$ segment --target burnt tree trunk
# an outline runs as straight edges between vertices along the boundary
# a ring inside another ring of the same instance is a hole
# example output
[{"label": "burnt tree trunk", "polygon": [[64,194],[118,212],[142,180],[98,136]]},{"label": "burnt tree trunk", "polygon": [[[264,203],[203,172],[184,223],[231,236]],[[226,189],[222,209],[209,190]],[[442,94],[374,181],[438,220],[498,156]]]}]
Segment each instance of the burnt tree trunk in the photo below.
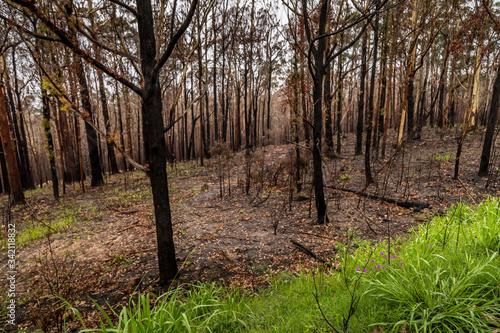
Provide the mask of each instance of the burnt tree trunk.
[{"label": "burnt tree trunk", "polygon": [[500,94],[500,65],[499,63],[497,70],[496,78],[494,83],[491,102],[489,111],[488,120],[486,131],[484,139],[482,153],[480,161],[479,176],[485,176],[488,174],[488,170],[493,142],[495,129],[498,119],[498,114]]},{"label": "burnt tree trunk", "polygon": [[[312,144],[313,166],[313,184],[315,196],[315,204],[317,212],[317,220],[318,224],[323,224],[328,222],[327,209],[324,193],[321,150],[321,141],[323,121],[323,108],[322,104],[323,94],[323,83],[326,66],[325,62],[326,38],[322,38],[317,41],[316,48],[312,51],[314,59],[314,70],[311,74],[313,81],[313,140]],[[324,34],[327,22],[327,16],[329,9],[329,1],[322,1],[319,21],[318,32],[320,36]],[[302,5],[303,15],[307,21],[306,1],[302,0]]]},{"label": "burnt tree trunk", "polygon": [[24,160],[28,157],[24,154],[18,120],[16,108],[12,91],[12,88],[10,84],[10,77],[6,69],[4,70],[5,84],[5,91],[6,93],[5,100],[8,112],[8,116],[10,121],[12,133],[12,138],[17,160],[17,164],[19,169],[22,185],[24,189],[27,189],[27,180],[29,171],[26,167],[26,160]]},{"label": "burnt tree trunk", "polygon": [[374,182],[371,172],[371,145],[373,124],[374,108],[375,77],[376,71],[377,60],[378,38],[378,27],[379,17],[377,13],[374,23],[374,30],[373,28],[374,36],[373,63],[370,80],[370,90],[368,110],[368,114],[366,130],[365,160],[365,173],[366,183],[370,184]]},{"label": "burnt tree trunk", "polygon": [[235,151],[239,151],[241,147],[241,118],[240,114],[241,94],[241,88],[239,84],[240,83],[237,83],[236,90],[236,109],[235,111],[236,113],[234,129],[235,135]]},{"label": "burnt tree trunk", "polygon": [[309,113],[307,103],[307,99],[308,91],[306,91],[305,79],[305,75],[303,67],[302,66],[301,73],[301,79],[300,77],[301,83],[301,98],[303,125],[305,141],[308,146],[310,142],[310,138],[311,134],[310,135],[311,128],[310,124],[307,122],[309,119]]},{"label": "burnt tree trunk", "polygon": [[[214,37],[213,52],[213,102],[214,124],[214,140],[217,142],[219,139],[218,127],[217,98],[217,46],[216,37],[215,6],[212,13],[213,23],[213,33]],[[224,73],[221,74],[224,75]]]},{"label": "burnt tree trunk", "polygon": [[14,204],[25,204],[25,199],[20,174],[17,163],[15,151],[10,133],[9,126],[6,103],[5,102],[5,89],[2,81],[0,78],[0,136],[6,163],[6,167],[9,180],[9,183],[12,195],[12,200]]},{"label": "burnt tree trunk", "polygon": [[358,116],[356,130],[356,142],[355,155],[361,155],[362,151],[363,126],[364,110],[364,102],[365,84],[367,69],[366,63],[367,61],[366,57],[367,39],[367,32],[365,31],[362,38],[362,44],[361,48],[362,53],[361,57],[360,80],[359,94],[358,105]]},{"label": "burnt tree trunk", "polygon": [[[85,128],[87,136],[90,163],[91,167],[91,186],[94,187],[105,184],[104,183],[98,150],[97,134],[95,129],[87,122],[85,122]],[[81,58],[77,56],[75,59],[75,64],[76,74],[79,80],[80,90],[81,104],[86,114],[85,115],[88,119],[92,119],[92,112],[87,81],[85,75]]]},{"label": "burnt tree trunk", "polygon": [[[336,152],[339,157],[341,153],[341,136],[342,130],[341,126],[342,116],[342,110],[343,88],[342,76],[343,64],[343,60],[341,54],[338,59],[338,83],[337,100],[336,123],[336,128],[337,134],[336,132],[337,143]],[[341,37],[341,44],[342,46],[343,35]]]},{"label": "burnt tree trunk", "polygon": [[116,139],[111,135],[111,129],[108,108],[107,99],[104,84],[103,76],[101,71],[97,71],[98,80],[99,88],[99,92],[101,104],[105,126],[106,136],[106,146],[108,154],[108,158],[110,163],[111,169],[111,174],[118,174],[119,172],[115,154],[112,140]]},{"label": "burnt tree trunk", "polygon": [[[10,188],[7,169],[5,155],[3,149],[3,145],[2,140],[0,135],[0,170],[2,178],[1,177],[2,188],[2,192],[6,193],[10,192]],[[42,182],[41,179],[40,182]]]},{"label": "burnt tree trunk", "polygon": [[19,126],[20,134],[18,139],[19,141],[22,159],[24,162],[23,170],[27,170],[23,176],[23,183],[26,189],[30,189],[35,188],[32,175],[31,170],[30,162],[28,154],[28,148],[25,129],[24,124],[24,118],[21,99],[21,94],[19,90],[19,86],[17,78],[17,66],[15,52],[15,46],[12,50],[12,60],[14,80],[14,94],[16,95],[17,107],[17,111],[19,115]]},{"label": "burnt tree trunk", "polygon": [[[116,94],[115,98],[117,114],[116,116],[118,120],[119,134],[120,145],[123,150],[126,151],[124,137],[125,136],[123,124],[122,110],[120,98],[120,95],[118,87],[118,84],[115,80],[115,88]],[[125,171],[129,170],[128,163],[129,163],[126,159],[124,155],[122,153],[121,158],[124,172]]]},{"label": "burnt tree trunk", "polygon": [[333,153],[334,148],[333,145],[333,141],[332,118],[332,100],[333,98],[331,86],[331,74],[330,65],[327,65],[325,69],[324,87],[325,119],[325,142],[327,147],[327,151],[329,154]]},{"label": "burnt tree trunk", "polygon": [[388,32],[388,25],[389,19],[388,14],[384,20],[383,30],[382,51],[380,62],[381,62],[380,69],[381,67],[380,84],[381,85],[378,112],[378,128],[376,132],[378,134],[374,137],[374,141],[375,158],[378,159],[380,148],[380,141],[382,136],[384,132],[385,123],[385,119],[387,116],[387,111],[385,107],[386,101],[387,79],[387,66],[389,50],[388,39],[389,39]]},{"label": "burnt tree trunk", "polygon": [[161,68],[170,56],[174,46],[187,28],[194,14],[198,1],[193,0],[185,21],[170,41],[167,50],[159,60],[156,59],[156,44],[152,6],[150,0],[137,0],[138,22],[140,46],[141,66],[144,82],[141,96],[142,102],[143,133],[146,162],[148,166],[153,198],[157,235],[158,257],[160,284],[165,285],[177,275],[178,270],[176,260],[173,234],[172,221],[168,190],[168,182],[166,168],[166,148],[162,110],[161,92],[159,74]]}]

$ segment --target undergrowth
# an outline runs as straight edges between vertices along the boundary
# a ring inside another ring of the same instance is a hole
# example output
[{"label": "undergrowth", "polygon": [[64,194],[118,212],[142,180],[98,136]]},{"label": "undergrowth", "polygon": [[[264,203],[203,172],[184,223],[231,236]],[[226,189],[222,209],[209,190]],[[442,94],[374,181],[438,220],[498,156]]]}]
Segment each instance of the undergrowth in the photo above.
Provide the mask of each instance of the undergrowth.
[{"label": "undergrowth", "polygon": [[110,318],[101,307],[101,328],[84,330],[90,332],[331,332],[496,332],[500,327],[500,203],[498,199],[489,199],[475,209],[459,203],[446,214],[422,226],[408,239],[391,248],[383,242],[371,247],[366,243],[351,256],[344,251],[341,272],[305,274],[295,276],[284,273],[274,279],[269,288],[257,295],[246,295],[210,284],[193,286],[187,291],[177,289],[158,297],[152,294],[141,295],[136,302],[132,302]]},{"label": "undergrowth", "polygon": [[[210,284],[199,284],[191,286],[188,290],[177,288],[158,297],[152,293],[138,296],[137,300],[130,299],[128,305],[119,312],[112,311],[112,315],[118,319],[116,325],[114,318],[108,316],[103,308],[96,304],[101,313],[101,329],[85,329],[81,332],[149,332],[153,333],[182,332],[234,332],[242,330],[246,325],[245,321],[250,312],[245,302],[245,295],[235,291],[229,292],[226,288]],[[78,318],[82,321],[82,316],[76,309],[72,309]]]}]

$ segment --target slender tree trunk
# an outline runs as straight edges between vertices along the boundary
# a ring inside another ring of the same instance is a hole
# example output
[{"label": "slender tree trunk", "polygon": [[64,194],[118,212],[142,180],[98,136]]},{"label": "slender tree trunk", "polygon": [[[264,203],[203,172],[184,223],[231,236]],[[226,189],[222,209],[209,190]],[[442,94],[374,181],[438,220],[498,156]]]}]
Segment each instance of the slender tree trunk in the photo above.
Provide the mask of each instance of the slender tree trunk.
[{"label": "slender tree trunk", "polygon": [[269,51],[268,56],[269,66],[268,79],[267,96],[268,94],[267,103],[267,133],[268,143],[270,143],[271,131],[271,101],[272,77],[273,70],[272,57],[270,46],[268,47]]},{"label": "slender tree trunk", "polygon": [[386,150],[387,134],[389,127],[389,122],[391,113],[390,108],[391,104],[394,110],[394,104],[391,103],[391,99],[392,91],[394,89],[392,84],[393,80],[393,72],[395,52],[392,49],[391,56],[391,61],[389,67],[389,74],[387,86],[387,91],[385,99],[384,112],[384,123],[382,140],[381,155],[383,159],[386,154]]},{"label": "slender tree trunk", "polygon": [[188,144],[188,126],[187,122],[188,118],[188,100],[187,83],[185,79],[184,82],[184,105],[183,112],[184,112],[182,125],[183,123],[183,138],[181,146],[181,150],[183,153],[183,159],[188,161],[189,157]]},{"label": "slender tree trunk", "polygon": [[253,116],[252,131],[253,129],[252,138],[252,146],[255,147],[257,146],[257,138],[258,118],[258,96],[255,85],[257,84],[253,83],[252,85],[255,90],[252,91],[252,106],[251,110],[253,110]]},{"label": "slender tree trunk", "polygon": [[[209,105],[208,86],[209,82],[208,67],[208,38],[205,38],[205,65],[207,66],[207,70],[205,72],[206,91],[205,96],[205,120],[206,126],[204,151],[205,157],[209,158],[209,149],[211,145],[211,133],[210,120]],[[206,19],[205,24],[205,36],[208,36],[208,25]]]},{"label": "slender tree trunk", "polygon": [[241,98],[241,88],[239,84],[240,83],[237,83],[236,90],[236,113],[234,129],[235,135],[235,149],[236,151],[240,150],[241,146],[241,121],[240,117],[241,110],[240,112]]},{"label": "slender tree trunk", "polygon": [[[98,150],[97,132],[88,122],[85,122],[85,127],[87,135],[88,146],[92,177],[91,178],[91,186],[93,187],[103,185],[104,183]],[[76,74],[79,80],[80,88],[80,94],[82,101],[82,106],[87,118],[92,119],[92,111],[90,101],[89,92],[81,58],[75,55],[75,64]]]},{"label": "slender tree trunk", "polygon": [[[322,167],[321,147],[321,143],[323,120],[323,107],[322,103],[323,97],[323,84],[325,69],[325,62],[326,42],[325,38],[321,38],[317,43],[317,49],[313,52],[314,58],[314,65],[315,69],[313,77],[313,101],[314,105],[313,110],[313,140],[312,144],[313,166],[313,182],[315,197],[315,202],[317,213],[317,220],[319,224],[328,223],[327,208],[324,193],[324,187]],[[329,2],[324,0],[321,4],[318,32],[320,36],[324,34],[329,10]],[[306,13],[306,0],[302,0],[303,11]]]},{"label": "slender tree trunk", "polygon": [[[256,143],[256,139],[257,119],[256,115],[257,105],[255,105],[255,81],[253,66],[254,43],[255,33],[255,0],[251,0],[251,10],[250,35],[250,39],[249,62],[249,67],[248,67],[250,75],[250,85],[249,90],[250,94],[249,121],[249,126],[252,125],[250,135],[251,133],[251,146],[255,147]],[[252,120],[252,112],[253,114],[253,123]]]},{"label": "slender tree trunk", "polygon": [[[341,153],[341,140],[342,130],[341,126],[342,116],[342,111],[343,89],[343,84],[342,80],[343,72],[342,74],[343,68],[343,56],[339,54],[338,61],[338,88],[336,120],[336,129],[337,143],[336,152],[339,157]],[[340,43],[342,45],[343,34]]]},{"label": "slender tree trunk", "polygon": [[21,179],[15,155],[15,151],[10,133],[9,126],[6,103],[5,102],[5,88],[1,79],[0,80],[0,136],[6,163],[6,167],[9,180],[9,183],[12,195],[12,200],[14,204],[25,204],[25,199]]},{"label": "slender tree trunk", "polygon": [[164,125],[162,111],[161,91],[159,77],[154,70],[156,63],[156,44],[154,32],[152,7],[150,0],[137,0],[138,21],[140,45],[141,67],[144,78],[144,92],[142,98],[143,135],[146,160],[150,170],[149,174],[153,197],[157,233],[158,259],[160,278],[160,284],[165,285],[176,276],[178,271],[176,262],[171,213],[169,200],[167,175],[166,170],[166,147],[163,129]]},{"label": "slender tree trunk", "polygon": [[374,37],[373,62],[371,75],[370,80],[370,90],[368,110],[368,114],[366,135],[365,158],[365,173],[366,183],[370,184],[374,182],[371,172],[371,145],[373,124],[374,108],[374,102],[375,80],[376,68],[377,62],[378,40],[378,31],[379,13],[375,17],[373,33],[374,31]]},{"label": "slender tree trunk", "polygon": [[445,98],[445,86],[447,82],[447,75],[448,53],[448,41],[445,49],[445,53],[443,55],[443,75],[442,80],[439,80],[438,91],[439,95],[438,108],[438,126],[442,129],[444,129],[446,117],[445,116],[444,102]]},{"label": "slender tree trunk", "polygon": [[[215,10],[215,6],[212,13],[213,23],[212,22],[213,28],[214,41],[213,46],[213,102],[214,124],[214,138],[216,142],[219,140],[218,119],[217,90],[217,52],[216,29],[216,23],[215,19],[216,15]],[[224,75],[224,73],[221,74]]]},{"label": "slender tree trunk", "polygon": [[[121,149],[127,151],[125,144],[124,136],[125,136],[123,125],[122,107],[121,104],[120,95],[118,87],[118,83],[119,82],[115,81],[115,85],[116,97],[115,101],[116,105],[118,123],[119,131],[119,137]],[[129,170],[128,162],[123,154],[122,153],[121,159],[123,167],[124,172],[125,171]]]},{"label": "slender tree trunk", "polygon": [[[140,161],[139,154],[136,154],[136,150],[134,148],[134,140],[132,134],[132,126],[131,122],[132,114],[132,109],[130,104],[129,93],[127,89],[122,90],[122,95],[124,99],[125,112],[126,112],[125,120],[125,124],[127,136],[127,151],[131,157],[137,160],[135,161]],[[129,167],[130,169],[134,169],[130,164]],[[138,128],[138,133],[140,132],[140,128]],[[139,123],[139,119],[137,119],[137,123]],[[139,143],[136,144],[139,145]]]},{"label": "slender tree trunk", "polygon": [[483,49],[483,42],[482,37],[479,42],[479,45],[476,56],[476,61],[474,69],[473,91],[472,102],[471,117],[470,119],[472,128],[476,128],[477,124],[477,115],[479,111],[479,99],[481,84],[482,59],[484,54]]},{"label": "slender tree trunk", "polygon": [[404,88],[403,92],[404,100],[402,107],[400,122],[397,140],[397,145],[399,149],[402,145],[403,141],[403,136],[406,118],[408,118],[407,129],[408,139],[413,139],[414,128],[414,101],[413,97],[415,69],[417,44],[418,40],[417,22],[418,16],[417,10],[420,0],[414,0],[412,11],[412,28],[413,32],[408,49],[409,59],[406,68],[406,73],[404,83]]},{"label": "slender tree trunk", "polygon": [[221,52],[222,56],[222,60],[221,91],[221,104],[222,126],[221,131],[222,129],[221,138],[222,142],[226,142],[227,128],[226,115],[225,92],[226,94],[225,87],[226,68],[225,53],[225,39],[224,30],[222,33],[222,37],[221,41],[222,47]]},{"label": "slender tree trunk", "polygon": [[104,84],[103,76],[101,71],[97,71],[98,80],[99,88],[99,92],[102,110],[105,125],[106,137],[106,146],[108,154],[108,158],[110,163],[111,169],[111,174],[118,174],[119,172],[113,145],[111,141],[116,139],[111,135],[111,130],[106,93],[105,89]]},{"label": "slender tree trunk", "polygon": [[33,180],[28,151],[28,148],[26,134],[24,123],[24,117],[21,99],[21,94],[19,90],[19,86],[17,78],[17,65],[15,53],[15,46],[12,49],[12,60],[14,80],[14,92],[16,96],[17,104],[17,111],[19,115],[19,123],[20,137],[19,135],[20,144],[22,159],[24,162],[24,170],[26,170],[23,183],[25,184],[25,189],[31,189],[35,187]]},{"label": "slender tree trunk", "polygon": [[292,122],[291,126],[292,134],[292,138],[295,144],[296,161],[295,162],[295,172],[296,190],[298,195],[302,191],[301,170],[301,163],[299,141],[299,121],[300,115],[299,106],[300,102],[299,91],[298,87],[299,83],[298,60],[296,54],[294,54],[293,62],[292,66],[293,76],[292,80],[293,98],[291,107],[292,109]]},{"label": "slender tree trunk", "polygon": [[247,150],[251,147],[250,140],[250,128],[251,114],[248,109],[248,66],[246,61],[245,60],[244,81],[244,111],[245,133],[245,146]]},{"label": "slender tree trunk", "polygon": [[[200,11],[199,6],[197,9],[197,26],[198,40],[201,41],[197,44],[198,76],[198,93],[202,94],[203,90],[203,70],[202,57],[201,34]],[[199,134],[199,147],[200,165],[204,167],[205,145],[206,145],[204,129],[204,98],[201,98],[199,105],[200,127]]]},{"label": "slender tree trunk", "polygon": [[65,152],[63,146],[62,130],[60,122],[60,113],[59,101],[56,99],[52,99],[51,102],[52,110],[54,110],[53,116],[55,124],[55,131],[58,139],[57,141],[59,145],[60,168],[62,176],[62,183],[63,195],[67,194],[66,193],[66,185],[68,177],[65,160]]},{"label": "slender tree trunk", "polygon": [[484,176],[488,175],[488,169],[490,161],[491,151],[493,144],[494,134],[498,119],[499,106],[500,102],[500,62],[497,69],[496,78],[493,87],[492,97],[489,111],[488,120],[486,131],[484,138],[482,153],[480,160],[479,176]]},{"label": "slender tree trunk", "polygon": [[361,51],[362,53],[361,58],[360,81],[359,93],[358,102],[358,116],[356,130],[356,142],[355,155],[361,155],[362,151],[363,126],[364,114],[364,102],[365,84],[367,69],[366,63],[367,61],[366,57],[367,39],[367,31],[363,32]]},{"label": "slender tree trunk", "polygon": [[[27,183],[29,176],[28,175],[29,171],[26,167],[26,156],[23,151],[22,142],[19,126],[16,108],[12,91],[10,84],[10,78],[7,69],[3,67],[5,82],[4,80],[6,94],[5,99],[6,104],[7,108],[13,136],[12,137],[14,148],[22,184],[23,188],[27,189]],[[4,61],[4,58],[0,56],[0,61]]]},{"label": "slender tree trunk", "polygon": [[2,177],[1,179],[2,187],[3,192],[6,193],[10,192],[9,176],[8,174],[5,155],[3,149],[3,145],[2,140],[0,135],[0,169]]},{"label": "slender tree trunk", "polygon": [[453,177],[454,181],[459,179],[459,168],[461,159],[461,155],[463,150],[463,144],[465,141],[468,132],[471,126],[472,122],[472,118],[474,117],[473,110],[473,100],[474,88],[470,94],[469,101],[472,103],[466,107],[468,108],[465,111],[460,138],[458,138],[457,150],[455,160],[454,176]]},{"label": "slender tree trunk", "polygon": [[417,122],[416,139],[420,140],[421,138],[422,129],[426,122],[425,109],[426,95],[428,79],[429,70],[430,64],[429,65],[429,60],[427,60],[426,69],[424,78],[422,86],[420,90],[420,93],[418,94],[417,95],[419,99],[417,110]]},{"label": "slender tree trunk", "polygon": [[415,113],[415,102],[414,89],[415,75],[416,73],[412,70],[408,78],[407,84],[406,95],[406,103],[407,107],[406,111],[408,120],[407,126],[408,125],[407,131],[408,139],[413,140],[415,132],[415,121],[414,117]]},{"label": "slender tree trunk", "polygon": [[325,69],[324,88],[324,99],[325,121],[325,141],[327,148],[328,154],[333,154],[334,149],[333,144],[332,116],[332,100],[333,98],[331,86],[331,75],[330,64],[328,64]]},{"label": "slender tree trunk", "polygon": [[[80,120],[75,114],[73,117],[74,134],[75,132],[74,139],[74,143],[76,147],[76,153],[75,160],[77,160],[78,166],[79,179],[82,192],[85,192],[85,182],[86,176],[84,168],[82,152],[83,150],[83,141],[81,138]],[[71,97],[73,104],[80,105],[78,100],[77,95],[76,79],[74,73],[70,73],[70,81]]]},{"label": "slender tree trunk", "polygon": [[380,80],[380,97],[378,107],[378,127],[377,134],[374,138],[374,142],[375,158],[378,159],[380,148],[380,140],[383,134],[385,126],[385,118],[387,118],[387,111],[385,107],[386,101],[387,79],[387,65],[389,49],[388,40],[389,39],[388,32],[388,26],[389,18],[387,14],[384,20],[383,31],[382,52],[380,62],[381,71]]},{"label": "slender tree trunk", "polygon": [[314,117],[313,140],[312,148],[313,160],[313,183],[315,195],[315,203],[317,211],[319,224],[323,224],[328,222],[327,212],[326,211],[327,207],[324,195],[324,186],[322,169],[321,146],[321,138],[323,117],[322,116],[322,100],[323,78],[324,68],[322,67],[321,60],[317,59],[316,66],[316,74],[314,80],[313,101],[314,99]]},{"label": "slender tree trunk", "polygon": [[306,81],[304,69],[304,65],[302,65],[301,68],[301,99],[303,124],[304,134],[305,140],[307,145],[309,145],[310,139],[311,126],[310,125],[307,121],[309,120],[309,114],[307,102],[307,96],[310,92],[306,91],[305,79]]}]

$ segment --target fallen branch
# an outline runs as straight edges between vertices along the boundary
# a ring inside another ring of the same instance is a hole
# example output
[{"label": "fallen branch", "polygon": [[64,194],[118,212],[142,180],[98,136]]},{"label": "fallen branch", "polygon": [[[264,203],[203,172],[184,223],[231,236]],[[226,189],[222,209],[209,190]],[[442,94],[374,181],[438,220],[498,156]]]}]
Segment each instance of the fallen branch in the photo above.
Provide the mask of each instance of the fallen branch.
[{"label": "fallen branch", "polygon": [[394,199],[367,193],[346,188],[339,187],[335,186],[325,186],[328,188],[352,193],[371,199],[379,200],[384,201],[388,203],[392,203],[404,208],[409,208],[407,209],[413,208],[417,212],[425,208],[430,208],[430,205],[427,203],[423,203],[407,201],[399,201]]},{"label": "fallen branch", "polygon": [[284,233],[289,232],[298,234],[302,234],[316,237],[326,239],[335,241],[336,239],[329,237],[324,236],[311,233],[300,231],[301,230],[291,229],[290,228],[286,230],[285,229]]},{"label": "fallen branch", "polygon": [[123,232],[132,228],[136,227],[135,223],[134,225],[132,225],[118,231],[117,233],[119,234]]},{"label": "fallen branch", "polygon": [[333,269],[334,268],[330,263],[323,259],[319,257],[313,252],[309,249],[303,245],[297,242],[292,239],[290,239],[290,242],[295,246],[302,252],[312,257],[317,260],[317,261],[322,263],[326,266]]},{"label": "fallen branch", "polygon": [[138,209],[131,209],[133,210],[123,211],[118,211],[119,214],[128,215],[133,214],[141,211]]}]

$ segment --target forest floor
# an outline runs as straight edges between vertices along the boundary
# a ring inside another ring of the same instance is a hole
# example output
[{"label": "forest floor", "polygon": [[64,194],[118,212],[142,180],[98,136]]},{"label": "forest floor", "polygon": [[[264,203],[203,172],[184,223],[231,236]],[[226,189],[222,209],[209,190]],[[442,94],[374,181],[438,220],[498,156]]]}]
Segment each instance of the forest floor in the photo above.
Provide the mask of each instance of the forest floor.
[{"label": "forest floor", "polygon": [[[365,189],[364,156],[354,156],[354,134],[345,135],[340,158],[324,159],[324,177],[326,188],[329,224],[317,225],[315,218],[314,198],[311,191],[312,169],[309,152],[303,148],[303,191],[297,196],[293,180],[295,152],[293,145],[270,146],[257,149],[248,157],[242,152],[230,157],[213,157],[201,168],[198,161],[179,163],[169,167],[170,194],[176,250],[180,272],[175,284],[218,281],[256,291],[267,285],[270,279],[284,272],[291,273],[318,267],[316,260],[298,249],[291,241],[299,243],[335,267],[339,265],[339,253],[346,247],[355,248],[371,242],[391,238],[394,242],[459,201],[476,204],[488,196],[497,196],[500,183],[498,160],[494,163],[490,177],[477,177],[483,134],[482,129],[470,134],[465,141],[461,159],[459,181],[453,179],[458,130],[452,127],[442,135],[436,129],[425,129],[421,140],[407,143],[403,152],[393,156],[390,148],[386,157],[372,162],[376,183]],[[54,295],[62,296],[81,311],[88,326],[95,327],[99,321],[96,307],[90,299],[119,311],[134,291],[159,293],[155,231],[151,193],[147,177],[139,172],[130,172],[107,177],[105,186],[82,190],[78,184],[68,185],[60,201],[54,202],[49,186],[26,192],[28,205],[11,208],[10,221],[16,224],[18,239],[16,256],[17,264],[17,322],[20,328],[31,331],[35,328],[53,330],[64,322],[76,320],[60,309],[61,302]],[[409,209],[384,201],[341,190],[350,189],[393,199],[428,204],[428,209]],[[6,253],[6,228],[2,228],[2,253]],[[0,302],[6,302],[7,286],[1,285]],[[251,174],[249,193],[245,193],[248,166]],[[7,272],[7,255],[2,255],[0,267]],[[2,214],[4,225],[10,219],[5,208]],[[0,199],[6,208],[7,197]],[[68,325],[76,329],[79,325],[75,323]]]}]

